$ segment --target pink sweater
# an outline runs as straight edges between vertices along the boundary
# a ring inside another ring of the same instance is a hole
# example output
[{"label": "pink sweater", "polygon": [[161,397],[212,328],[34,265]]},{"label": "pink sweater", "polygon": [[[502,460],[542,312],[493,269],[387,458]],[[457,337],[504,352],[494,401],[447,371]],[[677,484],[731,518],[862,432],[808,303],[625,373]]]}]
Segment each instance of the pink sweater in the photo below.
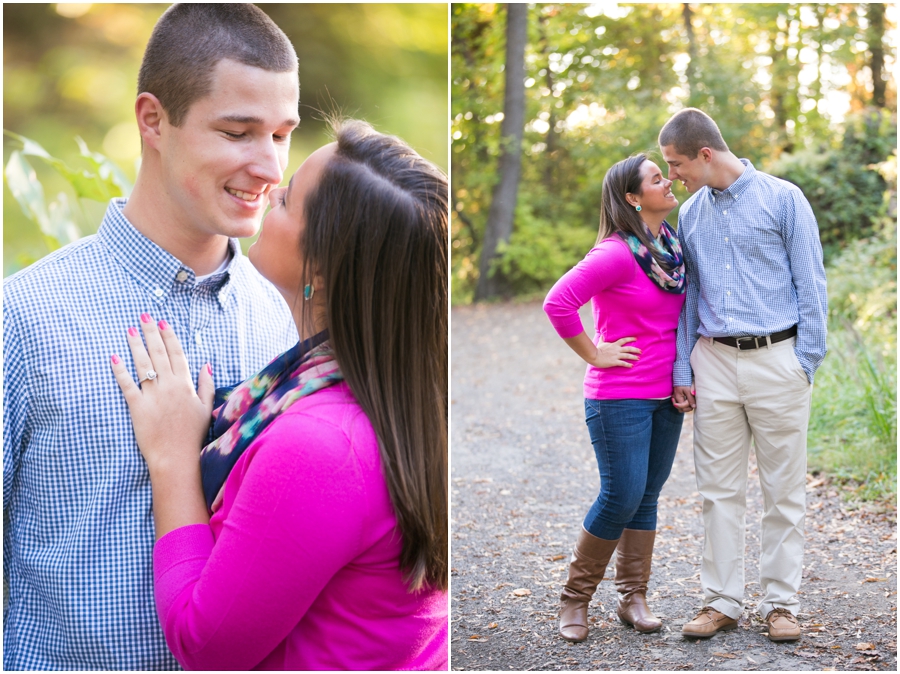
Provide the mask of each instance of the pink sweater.
[{"label": "pink sweater", "polygon": [[605,368],[587,367],[584,383],[584,397],[590,399],[648,399],[669,397],[673,391],[673,365],[676,355],[676,330],[685,295],[666,292],[649,279],[637,263],[626,243],[617,237],[603,240],[588,253],[584,259],[562,277],[549,292],[543,306],[553,326],[562,338],[575,337],[584,330],[577,310],[591,300],[596,333],[593,344],[616,341],[624,337],[635,337],[636,341],[626,344],[643,350],[632,368],[619,367]]},{"label": "pink sweater", "polygon": [[222,670],[331,670],[448,669],[448,601],[446,593],[432,589],[410,595],[398,569],[401,540],[382,470],[376,437],[369,421],[343,382],[299,400],[266,428],[240,458],[225,483],[222,506],[207,525],[189,525],[170,532],[158,541],[153,552],[156,605],[168,646],[185,669]]}]

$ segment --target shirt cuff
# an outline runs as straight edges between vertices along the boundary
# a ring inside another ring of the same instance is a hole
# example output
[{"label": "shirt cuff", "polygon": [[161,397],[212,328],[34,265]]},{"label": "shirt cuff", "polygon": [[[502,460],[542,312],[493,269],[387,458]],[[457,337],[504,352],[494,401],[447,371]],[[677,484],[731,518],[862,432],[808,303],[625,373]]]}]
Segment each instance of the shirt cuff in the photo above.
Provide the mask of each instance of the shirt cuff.
[{"label": "shirt cuff", "polygon": [[564,339],[575,337],[585,331],[579,314],[575,313],[574,316],[566,317],[558,316],[550,317],[550,321],[559,336]]},{"label": "shirt cuff", "polygon": [[807,376],[809,383],[813,384],[815,372],[817,368],[809,359],[798,353],[795,351],[797,359]]},{"label": "shirt cuff", "polygon": [[173,603],[187,586],[197,581],[212,552],[215,542],[210,526],[206,524],[194,524],[181,527],[166,534],[156,542],[153,554],[154,582],[154,593],[161,622],[165,626],[165,617]]},{"label": "shirt cuff", "polygon": [[690,387],[692,384],[692,370],[689,361],[676,360],[673,367],[673,386],[685,386]]}]

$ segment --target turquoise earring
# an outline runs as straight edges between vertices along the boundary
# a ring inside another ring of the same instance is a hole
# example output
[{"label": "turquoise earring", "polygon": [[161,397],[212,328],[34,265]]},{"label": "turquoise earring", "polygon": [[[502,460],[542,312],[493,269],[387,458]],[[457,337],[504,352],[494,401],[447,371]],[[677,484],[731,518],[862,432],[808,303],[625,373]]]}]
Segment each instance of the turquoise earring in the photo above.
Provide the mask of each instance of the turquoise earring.
[{"label": "turquoise earring", "polygon": [[314,287],[310,284],[306,284],[303,290],[303,294],[304,300],[308,301],[313,297],[314,293]]},{"label": "turquoise earring", "polygon": [[637,205],[635,208],[636,211],[640,212],[642,209],[640,205]]}]

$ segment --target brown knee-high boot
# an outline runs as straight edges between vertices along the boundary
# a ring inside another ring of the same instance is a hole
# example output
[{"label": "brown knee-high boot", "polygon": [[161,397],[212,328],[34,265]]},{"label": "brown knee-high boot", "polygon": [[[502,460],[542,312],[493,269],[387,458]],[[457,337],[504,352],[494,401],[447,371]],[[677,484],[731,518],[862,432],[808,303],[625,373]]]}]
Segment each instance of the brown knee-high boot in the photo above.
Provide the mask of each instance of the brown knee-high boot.
[{"label": "brown knee-high boot", "polygon": [[582,528],[570,562],[567,581],[562,591],[559,618],[559,632],[564,639],[574,642],[584,641],[588,634],[587,608],[593,594],[603,578],[606,568],[619,540],[606,540],[595,537]]},{"label": "brown knee-high boot", "polygon": [[632,626],[638,631],[644,633],[655,632],[661,628],[662,622],[651,613],[646,602],[647,584],[651,574],[651,562],[656,531],[650,531],[625,529],[619,543],[616,562],[616,574],[615,583],[620,594],[618,601],[617,614],[621,621]]}]

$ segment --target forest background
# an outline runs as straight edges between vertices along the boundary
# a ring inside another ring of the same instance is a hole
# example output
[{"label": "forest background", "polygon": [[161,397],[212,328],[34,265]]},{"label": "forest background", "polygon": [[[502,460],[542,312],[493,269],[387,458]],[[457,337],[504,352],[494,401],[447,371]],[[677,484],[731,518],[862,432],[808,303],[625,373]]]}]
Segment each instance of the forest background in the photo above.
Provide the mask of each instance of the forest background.
[{"label": "forest background", "polygon": [[[655,138],[669,116],[683,107],[699,107],[716,119],[731,150],[760,169],[801,186],[816,214],[825,255],[829,297],[829,354],[816,377],[808,447],[810,471],[825,471],[853,497],[896,504],[896,137],[896,6],[874,3],[798,4],[453,4],[451,19],[452,298],[455,304],[502,298],[537,299],[591,248],[597,233],[602,177],[612,164],[638,151],[650,151],[662,167]],[[674,189],[682,204],[688,195],[678,183]],[[677,225],[677,210],[668,220]]]},{"label": "forest background", "polygon": [[[3,3],[4,128],[39,143],[53,160],[39,157],[12,136],[4,135],[3,276],[8,276],[70,240],[95,232],[111,196],[129,191],[140,153],[140,142],[133,110],[139,64],[154,24],[169,4]],[[299,58],[301,124],[293,134],[286,181],[310,152],[329,141],[327,128],[316,111],[337,112],[367,120],[379,131],[399,135],[427,158],[448,171],[447,108],[448,11],[446,4],[272,4],[260,5],[292,41]],[[89,150],[81,152],[75,138],[82,138]],[[19,198],[27,203],[30,217],[23,213]],[[253,239],[243,240],[245,252]]]}]

